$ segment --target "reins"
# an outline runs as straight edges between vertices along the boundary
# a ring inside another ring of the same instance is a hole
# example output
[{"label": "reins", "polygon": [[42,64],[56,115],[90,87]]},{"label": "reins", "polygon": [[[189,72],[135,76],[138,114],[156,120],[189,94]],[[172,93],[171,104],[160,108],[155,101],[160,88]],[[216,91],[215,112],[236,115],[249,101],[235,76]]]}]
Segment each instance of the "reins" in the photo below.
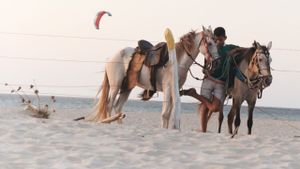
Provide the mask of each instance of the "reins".
[{"label": "reins", "polygon": [[[232,59],[235,65],[237,72],[235,74],[236,77],[244,83],[251,89],[259,89],[259,91],[257,95],[260,100],[262,97],[264,87],[263,86],[263,77],[259,75],[258,75],[253,79],[249,79],[249,77],[244,74],[239,68],[237,63],[234,57],[232,57]],[[256,53],[256,57],[258,55],[257,51]],[[260,67],[256,64],[256,65],[258,68]],[[261,71],[259,68],[259,72]]]},{"label": "reins", "polygon": [[[195,60],[191,53],[189,51],[185,46],[183,43],[182,39],[180,42],[183,48],[187,54],[189,58],[194,62],[192,63],[202,68],[203,69],[207,70],[206,66],[204,66]],[[190,68],[187,70],[189,71],[191,76],[195,79],[198,80],[203,80],[203,77],[202,79],[194,76]],[[206,37],[202,37],[199,43],[198,48],[199,48],[205,38]]]},{"label": "reins", "polygon": [[[193,64],[195,64],[199,66],[204,69],[206,67],[202,65],[195,60],[192,55],[188,50],[188,48],[187,50],[185,46],[182,41],[181,39],[181,44],[183,47],[185,51],[189,57],[193,62]],[[204,38],[203,37],[200,41],[200,44],[199,42],[198,48],[199,48]]]}]

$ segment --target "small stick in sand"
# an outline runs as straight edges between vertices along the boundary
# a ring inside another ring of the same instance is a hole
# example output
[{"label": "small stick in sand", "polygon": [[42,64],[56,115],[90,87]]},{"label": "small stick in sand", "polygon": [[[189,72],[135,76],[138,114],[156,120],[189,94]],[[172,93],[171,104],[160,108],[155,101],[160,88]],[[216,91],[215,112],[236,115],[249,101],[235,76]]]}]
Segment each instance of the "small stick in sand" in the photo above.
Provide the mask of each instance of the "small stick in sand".
[{"label": "small stick in sand", "polygon": [[[101,121],[99,122],[102,123],[109,123],[119,120],[123,119],[127,116],[123,113],[120,113],[116,114]],[[84,117],[81,117],[74,119],[74,121],[84,120],[86,118]]]},{"label": "small stick in sand", "polygon": [[125,118],[126,115],[123,113],[120,113],[116,114],[101,121],[101,123],[110,123],[115,121],[118,120]]}]

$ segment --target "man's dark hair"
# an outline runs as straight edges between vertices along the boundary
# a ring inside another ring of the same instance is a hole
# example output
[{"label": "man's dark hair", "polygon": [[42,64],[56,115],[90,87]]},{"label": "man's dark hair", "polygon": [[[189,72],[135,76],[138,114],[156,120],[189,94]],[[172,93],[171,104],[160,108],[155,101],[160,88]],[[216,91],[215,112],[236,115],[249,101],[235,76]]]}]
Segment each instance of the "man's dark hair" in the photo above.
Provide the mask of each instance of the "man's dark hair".
[{"label": "man's dark hair", "polygon": [[217,27],[216,29],[215,27],[214,34],[215,36],[220,37],[221,36],[226,37],[225,29],[222,27]]}]

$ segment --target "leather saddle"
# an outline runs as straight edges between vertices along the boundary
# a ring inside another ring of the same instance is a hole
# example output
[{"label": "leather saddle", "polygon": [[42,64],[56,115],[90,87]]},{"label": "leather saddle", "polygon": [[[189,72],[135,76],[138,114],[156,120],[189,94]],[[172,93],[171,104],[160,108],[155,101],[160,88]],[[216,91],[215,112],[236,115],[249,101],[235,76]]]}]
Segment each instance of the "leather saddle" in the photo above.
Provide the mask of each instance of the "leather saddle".
[{"label": "leather saddle", "polygon": [[144,65],[145,65],[150,68],[150,80],[153,90],[144,90],[144,92],[139,96],[142,97],[142,100],[149,100],[156,92],[156,82],[157,70],[162,67],[167,63],[169,59],[168,48],[166,43],[165,42],[161,42],[157,44],[154,46],[149,42],[145,40],[142,40],[138,41],[138,46],[136,50],[136,52],[141,53],[139,54],[145,55]]},{"label": "leather saddle", "polygon": [[161,42],[157,44],[154,46],[149,42],[145,40],[141,40],[139,41],[138,42],[138,52],[145,55],[146,57],[144,63],[145,65],[149,67],[152,66],[156,66],[160,67],[165,65],[168,62],[169,58],[167,45],[165,42]]}]

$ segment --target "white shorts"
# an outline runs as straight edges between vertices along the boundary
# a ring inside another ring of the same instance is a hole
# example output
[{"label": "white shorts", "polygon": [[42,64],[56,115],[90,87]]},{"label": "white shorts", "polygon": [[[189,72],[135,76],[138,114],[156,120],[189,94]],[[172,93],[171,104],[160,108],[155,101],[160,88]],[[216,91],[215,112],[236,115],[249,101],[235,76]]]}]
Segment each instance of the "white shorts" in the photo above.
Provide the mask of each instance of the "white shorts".
[{"label": "white shorts", "polygon": [[214,96],[220,100],[220,101],[224,101],[223,100],[225,96],[225,85],[221,83],[219,83],[215,81],[208,78],[205,78],[202,83],[200,95],[204,96],[205,97],[210,100],[212,99],[212,96]]}]

